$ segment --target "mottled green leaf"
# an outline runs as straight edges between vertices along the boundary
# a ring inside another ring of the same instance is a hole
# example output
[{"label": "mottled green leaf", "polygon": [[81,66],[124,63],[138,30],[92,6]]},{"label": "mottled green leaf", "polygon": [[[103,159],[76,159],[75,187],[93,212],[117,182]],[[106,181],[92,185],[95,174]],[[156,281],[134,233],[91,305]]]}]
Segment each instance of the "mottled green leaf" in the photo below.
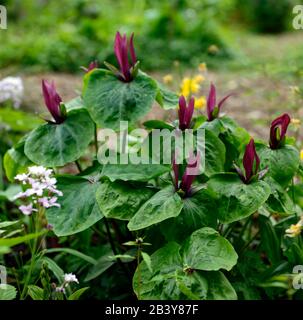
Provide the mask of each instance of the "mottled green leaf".
[{"label": "mottled green leaf", "polygon": [[60,208],[54,207],[49,208],[46,213],[49,224],[52,225],[57,236],[70,235],[83,231],[91,226],[101,219],[103,215],[98,206],[95,195],[100,183],[96,181],[82,177],[68,176],[57,177],[57,189],[63,192],[63,196],[58,198],[58,202],[61,206]]},{"label": "mottled green leaf", "polygon": [[27,157],[34,163],[48,167],[52,167],[63,166],[68,163],[76,160],[83,154],[93,138],[94,132],[94,125],[86,110],[82,109],[77,110],[73,110],[69,112],[66,120],[60,124],[47,123],[39,127],[30,133],[26,140],[24,150]]},{"label": "mottled green leaf", "polygon": [[138,211],[133,217],[128,224],[128,228],[132,231],[142,229],[148,227],[152,225],[160,222],[169,218],[178,216],[181,211],[183,207],[183,202],[179,195],[177,194],[172,186],[169,186],[164,189],[158,192],[146,202],[144,203]]}]

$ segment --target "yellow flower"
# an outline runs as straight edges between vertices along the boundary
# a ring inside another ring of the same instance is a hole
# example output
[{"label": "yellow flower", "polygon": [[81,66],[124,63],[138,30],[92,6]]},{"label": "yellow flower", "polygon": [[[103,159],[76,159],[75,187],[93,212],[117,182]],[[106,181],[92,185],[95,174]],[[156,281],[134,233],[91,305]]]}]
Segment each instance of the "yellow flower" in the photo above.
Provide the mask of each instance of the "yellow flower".
[{"label": "yellow flower", "polygon": [[191,79],[187,77],[183,78],[181,86],[181,95],[185,96],[183,97],[188,97],[191,92]]},{"label": "yellow flower", "polygon": [[200,72],[204,72],[208,70],[207,69],[206,63],[200,63],[198,67],[198,69]]},{"label": "yellow flower", "polygon": [[171,84],[173,80],[173,76],[170,74],[168,74],[163,77],[163,82],[166,84]]},{"label": "yellow flower", "polygon": [[193,79],[191,79],[191,85],[190,83],[191,93],[198,93],[199,89],[200,91],[200,86],[198,82]]},{"label": "yellow flower", "polygon": [[203,82],[205,79],[205,77],[201,75],[196,75],[193,79],[193,81],[199,84]]},{"label": "yellow flower", "polygon": [[200,83],[204,81],[204,77],[202,75],[198,75],[193,78],[191,78],[187,77],[183,78],[181,85],[181,90],[180,94],[186,97],[189,97],[189,95],[194,94],[199,92],[200,88]]},{"label": "yellow flower", "polygon": [[286,230],[286,236],[290,237],[294,237],[298,236],[301,232],[302,227],[300,223],[293,225],[291,225],[289,229]]},{"label": "yellow flower", "polygon": [[301,149],[300,154],[300,158],[303,162],[303,149]]},{"label": "yellow flower", "polygon": [[206,103],[206,98],[203,96],[200,97],[195,100],[195,108],[197,109],[201,109],[205,107]]},{"label": "yellow flower", "polygon": [[301,121],[301,120],[296,118],[292,118],[291,121],[292,124],[296,125],[300,125]]}]

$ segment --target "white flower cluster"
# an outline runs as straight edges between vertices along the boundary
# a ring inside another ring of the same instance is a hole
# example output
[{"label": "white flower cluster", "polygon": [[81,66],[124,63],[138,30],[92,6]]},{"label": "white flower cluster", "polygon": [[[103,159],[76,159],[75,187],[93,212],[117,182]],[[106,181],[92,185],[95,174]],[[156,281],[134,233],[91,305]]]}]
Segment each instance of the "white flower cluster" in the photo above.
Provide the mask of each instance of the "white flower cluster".
[{"label": "white flower cluster", "polygon": [[79,282],[77,278],[74,274],[70,273],[69,274],[65,274],[64,277],[64,281],[62,285],[60,287],[56,287],[56,292],[60,292],[65,293],[65,289],[69,284],[74,282],[78,284],[79,284]]},{"label": "white flower cluster", "polygon": [[28,168],[28,173],[20,174],[14,178],[21,183],[26,186],[26,190],[16,195],[14,199],[29,199],[30,203],[27,205],[21,205],[19,208],[22,213],[26,215],[29,215],[36,211],[37,205],[41,205],[45,208],[55,207],[61,207],[57,202],[58,196],[63,196],[62,192],[58,190],[56,186],[57,180],[52,176],[53,172],[51,169],[47,169],[41,166],[33,166]]},{"label": "white flower cluster", "polygon": [[4,102],[10,99],[13,103],[14,108],[19,108],[22,101],[24,89],[22,81],[23,80],[19,77],[7,77],[0,81],[0,103]]}]

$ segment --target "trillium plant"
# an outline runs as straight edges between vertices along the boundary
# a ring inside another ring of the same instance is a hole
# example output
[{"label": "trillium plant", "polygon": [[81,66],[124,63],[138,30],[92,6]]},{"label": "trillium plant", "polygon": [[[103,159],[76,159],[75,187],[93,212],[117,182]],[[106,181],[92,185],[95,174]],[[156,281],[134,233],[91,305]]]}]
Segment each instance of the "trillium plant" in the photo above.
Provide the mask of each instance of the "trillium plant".
[{"label": "trillium plant", "polygon": [[[288,136],[289,115],[285,113],[268,124],[268,142],[254,137],[228,116],[228,108],[222,109],[230,94],[217,102],[216,86],[211,83],[204,115],[195,111],[195,98],[188,96],[179,96],[142,71],[136,54],[133,34],[129,37],[118,32],[114,41],[113,50],[117,62],[115,66],[105,62],[105,69],[94,60],[84,71],[82,93],[73,100],[63,102],[54,83],[43,79],[42,88],[45,104],[50,116],[6,153],[4,160],[6,176],[18,190],[13,200],[16,205],[11,221],[0,222],[0,232],[6,236],[0,239],[0,252],[4,252],[6,265],[11,266],[14,255],[23,266],[18,273],[10,273],[10,297],[24,299],[78,299],[85,296],[93,298],[184,299],[232,300],[237,299],[288,298],[297,294],[292,285],[292,270],[295,265],[302,264],[302,211],[295,201],[295,185],[302,172],[299,153],[292,138]],[[176,119],[170,122],[159,120],[140,121],[156,102]],[[172,138],[171,143],[162,142],[156,153],[150,140],[165,131]],[[124,148],[100,138],[100,132],[116,132]],[[151,161],[142,163],[122,162],[126,153],[128,161],[135,154]],[[114,151],[119,154],[115,163],[101,161],[100,154],[107,156]],[[4,230],[14,223],[20,223],[20,235],[14,235]],[[122,121],[128,123],[129,129],[124,135],[119,130]],[[170,163],[152,161],[155,153],[161,161],[164,157],[171,159]],[[187,133],[191,133],[194,142],[189,144]],[[187,147],[188,152],[184,152],[180,145]],[[186,139],[179,144],[177,137]],[[202,131],[204,139],[197,139]],[[232,97],[228,107],[232,109]],[[143,131],[144,135],[134,134]]]}]

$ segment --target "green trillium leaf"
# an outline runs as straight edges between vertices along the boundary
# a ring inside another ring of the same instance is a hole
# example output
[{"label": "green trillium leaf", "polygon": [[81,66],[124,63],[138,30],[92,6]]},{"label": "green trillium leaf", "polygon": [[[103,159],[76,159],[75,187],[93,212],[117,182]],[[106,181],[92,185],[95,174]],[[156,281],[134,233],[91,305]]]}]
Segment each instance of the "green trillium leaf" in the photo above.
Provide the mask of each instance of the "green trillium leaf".
[{"label": "green trillium leaf", "polygon": [[[210,131],[209,130],[205,130],[205,173],[208,177],[215,173],[222,172],[224,171],[225,155],[226,152],[224,144],[217,136]],[[200,146],[197,147],[200,148]]]},{"label": "green trillium leaf", "polygon": [[137,211],[138,211],[142,204],[149,200],[154,194],[156,192],[151,188],[146,187],[143,185],[133,184],[128,182],[120,181],[111,182],[109,181],[104,181],[97,190],[96,197],[101,211],[105,217],[109,218],[113,218],[121,220],[130,220]]},{"label": "green trillium leaf", "polygon": [[152,78],[141,72],[130,82],[125,82],[121,81],[108,70],[96,69],[92,72],[91,72],[86,80],[85,89],[83,95],[84,103],[93,119],[99,126],[115,129],[119,129],[120,121],[127,121],[133,123],[146,114],[151,109],[152,105],[155,100],[158,90],[156,82]]},{"label": "green trillium leaf", "polygon": [[210,188],[218,195],[217,206],[217,211],[219,220],[224,223],[228,223],[242,219],[257,211],[265,202],[269,197],[271,190],[269,185],[263,181],[258,181],[248,184],[244,184],[236,174],[226,173],[228,174],[219,174],[212,176],[208,183]]},{"label": "green trillium leaf", "polygon": [[205,227],[194,232],[187,240],[184,244],[182,248],[183,263],[193,269],[208,271],[216,271],[220,269],[225,269],[229,271],[237,262],[237,254],[231,244],[215,230],[211,228]]},{"label": "green trillium leaf", "polygon": [[49,223],[53,226],[55,234],[58,236],[64,236],[74,234],[83,231],[91,226],[101,219],[102,219],[103,215],[98,206],[95,195],[100,183],[83,177],[67,176],[58,177],[57,189],[63,192],[63,196],[58,198],[58,202],[61,206],[60,208],[54,207],[47,209],[46,215]]},{"label": "green trillium leaf", "polygon": [[[182,247],[175,242],[170,242],[163,247],[159,249],[150,256],[150,267],[143,260],[139,265],[133,277],[133,287],[138,299],[147,300],[157,299],[184,300],[190,300],[225,299],[229,300],[238,299],[235,291],[224,275],[218,271],[211,271],[189,270],[181,253],[187,251],[189,255],[195,255],[196,253],[192,251],[187,247]],[[199,237],[193,237],[194,245],[196,249],[198,245],[195,241],[200,241]],[[218,241],[223,245],[222,249],[224,252],[227,241],[225,242]],[[213,230],[208,228],[204,228],[200,230],[205,229],[204,234],[207,234],[206,229]],[[231,252],[233,258],[236,253]],[[217,233],[214,229],[212,234]],[[222,260],[221,265],[224,259],[221,254]]]},{"label": "green trillium leaf", "polygon": [[269,197],[264,206],[271,212],[276,213],[287,215],[289,215],[295,212],[295,209],[293,201],[291,199],[288,194],[279,183],[277,183],[274,179],[269,176],[265,178],[265,180],[271,188],[271,193]]},{"label": "green trillium leaf", "polygon": [[171,170],[169,166],[166,166],[158,164],[151,164],[153,165],[145,164],[133,164],[108,164],[104,165],[102,172],[102,176],[106,176],[112,181],[118,180],[131,181],[148,181],[161,175]]},{"label": "green trillium leaf", "polygon": [[194,193],[191,197],[189,197],[184,199],[184,204],[183,208],[181,212],[176,218],[172,218],[165,221],[161,224],[161,229],[163,234],[168,241],[176,241],[180,243],[192,233],[196,230],[206,226],[212,227],[216,227],[217,223],[217,200],[213,191],[204,188]]},{"label": "green trillium leaf", "polygon": [[156,99],[158,103],[159,103],[161,107],[167,110],[168,109],[176,109],[178,106],[179,101],[179,97],[176,93],[169,90],[162,85],[163,84],[158,83],[158,86],[159,90]]},{"label": "green trillium leaf", "polygon": [[128,228],[132,231],[142,229],[158,223],[167,219],[178,216],[181,211],[183,207],[183,202],[179,195],[177,194],[172,186],[168,186],[157,193],[141,206],[141,207],[132,218],[128,224]]},{"label": "green trillium leaf", "polygon": [[278,149],[273,150],[266,146],[261,144],[257,144],[256,147],[257,152],[260,158],[260,163],[261,169],[268,168],[268,175],[270,176],[284,187],[287,186],[297,171],[299,167],[300,163],[299,151],[294,147],[290,145],[286,145]]},{"label": "green trillium leaf", "polygon": [[48,167],[52,167],[63,166],[68,163],[77,160],[85,151],[92,140],[94,133],[94,125],[86,110],[82,109],[74,110],[68,113],[67,118],[62,124],[56,124],[48,123],[39,127],[30,133],[25,143],[25,155],[34,163]]}]

